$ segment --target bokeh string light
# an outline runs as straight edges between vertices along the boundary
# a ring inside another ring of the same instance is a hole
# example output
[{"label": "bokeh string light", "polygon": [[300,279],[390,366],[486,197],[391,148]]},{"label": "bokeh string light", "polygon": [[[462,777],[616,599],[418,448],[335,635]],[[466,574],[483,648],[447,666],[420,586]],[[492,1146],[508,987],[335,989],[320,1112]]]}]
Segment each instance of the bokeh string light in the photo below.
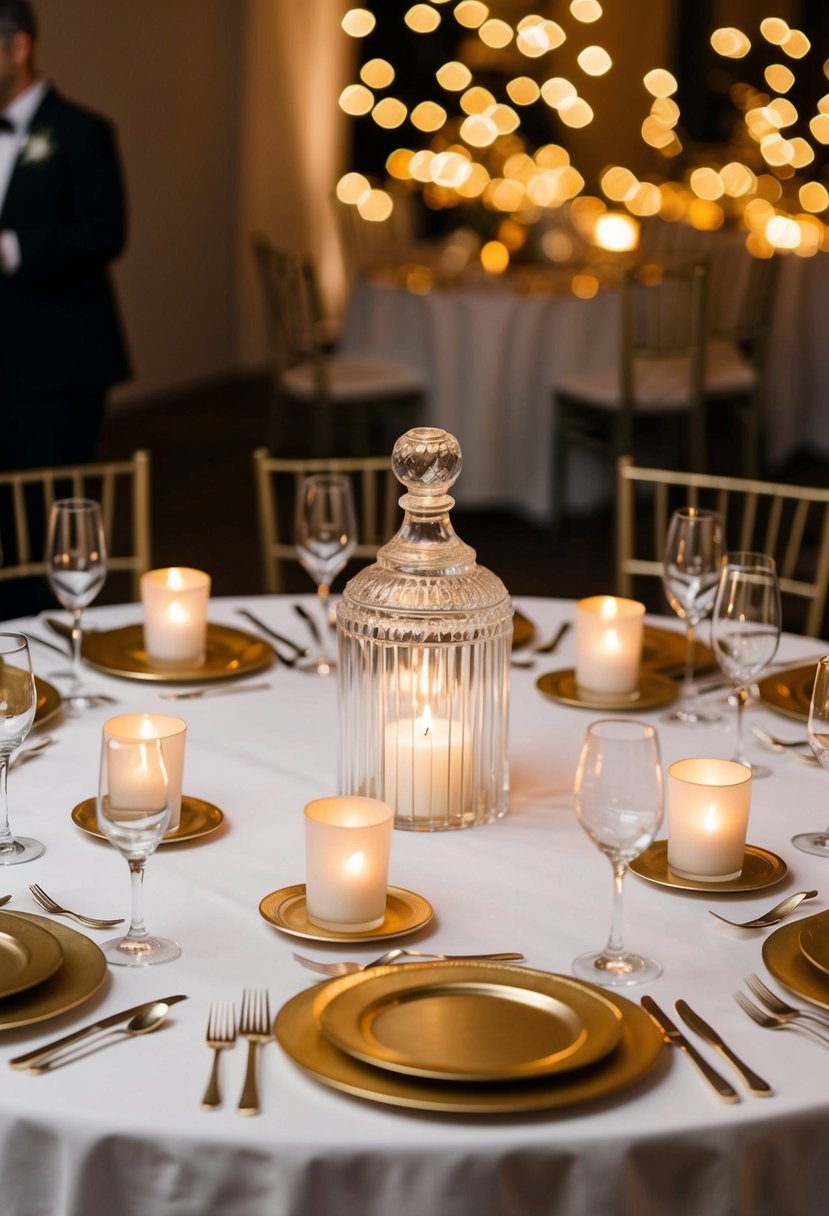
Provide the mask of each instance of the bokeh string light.
[{"label": "bokeh string light", "polygon": [[[535,107],[549,107],[562,126],[578,130],[597,120],[590,98],[592,81],[624,68],[601,43],[602,7],[598,0],[572,0],[561,24],[531,11],[512,23],[480,0],[431,0],[404,8],[401,27],[407,38],[428,38],[443,25],[453,24],[458,35],[456,58],[443,63],[434,74],[442,99],[424,98],[409,107],[394,94],[396,71],[389,59],[371,58],[360,68],[360,79],[342,90],[340,107],[356,120],[403,132],[405,139],[387,158],[386,170],[391,181],[420,190],[428,207],[439,210],[476,204],[493,218],[485,267],[499,273],[527,237],[521,232],[547,213],[568,205],[572,236],[553,232],[541,248],[553,262],[573,256],[573,237],[612,249],[629,248],[639,221],[656,216],[706,232],[737,222],[745,228],[747,249],[760,258],[783,252],[807,257],[829,248],[829,191],[822,180],[823,147],[829,144],[829,59],[822,67],[828,90],[805,115],[788,96],[797,82],[798,64],[817,54],[804,32],[771,15],[752,30],[721,27],[710,34],[710,46],[719,58],[736,66],[752,52],[752,62],[766,58],[760,82],[734,81],[728,93],[738,119],[718,161],[709,147],[701,164],[699,149],[685,149],[677,79],[664,67],[654,66],[643,77],[640,136],[658,168],[641,177],[624,165],[610,165],[600,175],[594,197],[566,148],[554,142],[531,147],[527,118]],[[336,195],[367,219],[386,220],[394,205],[393,192],[350,172],[341,179]],[[382,5],[377,14],[363,8],[350,9],[341,22],[346,35],[367,38],[379,21],[400,21],[400,8]],[[556,72],[556,50],[566,44],[575,52],[576,80]],[[503,97],[493,92],[493,56],[503,56]],[[689,163],[677,172],[683,152]]]}]

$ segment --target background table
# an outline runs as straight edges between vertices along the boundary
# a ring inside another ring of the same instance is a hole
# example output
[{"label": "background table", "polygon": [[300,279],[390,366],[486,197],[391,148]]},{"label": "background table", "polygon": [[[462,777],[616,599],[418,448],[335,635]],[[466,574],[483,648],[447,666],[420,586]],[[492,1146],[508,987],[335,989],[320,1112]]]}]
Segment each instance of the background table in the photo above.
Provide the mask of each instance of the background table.
[{"label": "background table", "polygon": [[[829,868],[821,860],[798,853],[788,843],[793,831],[826,826],[829,776],[786,755],[763,753],[775,775],[755,785],[748,840],[780,853],[791,866],[786,882],[748,896],[718,899],[664,889],[630,876],[626,887],[626,941],[664,962],[664,976],[646,988],[667,1009],[682,995],[774,1084],[776,1096],[721,1107],[685,1058],[666,1050],[654,1071],[634,1088],[604,1102],[557,1113],[496,1118],[455,1117],[389,1108],[331,1091],[304,1074],[273,1044],[261,1051],[262,1116],[246,1120],[235,1113],[247,1056],[243,1043],[221,1058],[225,1108],[205,1113],[199,1106],[211,1060],[203,1040],[211,1000],[238,1000],[245,985],[267,986],[273,1010],[316,979],[291,959],[294,948],[317,957],[375,957],[378,946],[326,947],[282,935],[259,918],[258,903],[269,892],[304,880],[303,805],[312,797],[335,792],[336,684],[276,666],[268,673],[269,691],[189,701],[162,701],[159,687],[89,673],[89,685],[116,695],[121,703],[45,727],[59,741],[40,758],[12,772],[12,825],[45,841],[47,852],[31,864],[0,870],[1,888],[14,896],[9,910],[38,911],[27,891],[29,882],[92,915],[128,914],[127,864],[110,846],[81,833],[69,819],[72,806],[95,792],[102,722],[113,713],[148,710],[181,714],[189,723],[184,792],[215,802],[227,815],[226,829],[198,843],[162,848],[148,863],[144,899],[149,928],[178,938],[183,954],[174,963],[132,972],[113,968],[101,994],[77,1011],[36,1027],[0,1034],[0,1188],[3,1216],[282,1216],[388,1216],[620,1213],[721,1216],[824,1212],[829,1183],[829,1053],[798,1034],[772,1035],[748,1022],[730,996],[746,973],[760,969],[763,935],[732,930],[707,915],[709,906],[745,918],[795,890],[815,886],[822,892],[803,911],[827,907]],[[529,966],[568,973],[572,957],[607,940],[611,897],[611,869],[577,824],[570,789],[584,729],[598,715],[546,701],[534,687],[540,672],[573,665],[572,631],[557,655],[511,677],[511,813],[501,822],[461,832],[393,835],[390,881],[428,897],[437,913],[430,926],[400,944],[446,952],[522,950]],[[101,1051],[80,1063],[41,1077],[10,1071],[5,1060],[99,1016],[174,991],[189,994],[158,1033]],[[731,755],[733,714],[725,707],[723,724],[699,730],[660,725],[663,763],[688,755]],[[302,627],[288,600],[263,598],[250,605],[276,628],[302,639]],[[565,601],[521,601],[543,639],[573,610]],[[140,620],[138,606],[90,610],[89,623],[109,628]],[[793,737],[802,728],[758,707],[747,718]],[[805,639],[785,638],[784,656],[811,656],[829,647]],[[235,600],[212,602],[211,620],[241,626]],[[47,678],[61,660],[33,643],[37,672]]]}]

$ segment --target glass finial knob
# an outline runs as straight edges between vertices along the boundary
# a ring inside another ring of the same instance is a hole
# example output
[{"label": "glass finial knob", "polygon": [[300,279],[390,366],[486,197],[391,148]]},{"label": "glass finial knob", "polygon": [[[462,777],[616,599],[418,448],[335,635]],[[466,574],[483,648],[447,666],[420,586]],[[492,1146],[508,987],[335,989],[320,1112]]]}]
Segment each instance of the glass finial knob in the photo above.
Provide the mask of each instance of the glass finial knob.
[{"label": "glass finial knob", "polygon": [[462,467],[461,448],[456,438],[448,432],[440,428],[423,427],[411,429],[399,438],[395,444],[392,455],[392,466],[396,477],[412,495],[444,495],[459,477]]}]

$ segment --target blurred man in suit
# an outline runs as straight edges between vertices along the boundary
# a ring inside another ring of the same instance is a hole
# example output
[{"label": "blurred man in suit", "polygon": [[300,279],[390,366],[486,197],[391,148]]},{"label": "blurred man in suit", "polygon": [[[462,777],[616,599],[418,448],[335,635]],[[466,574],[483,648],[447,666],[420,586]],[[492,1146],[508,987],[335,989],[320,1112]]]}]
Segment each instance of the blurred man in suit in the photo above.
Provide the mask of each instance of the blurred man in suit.
[{"label": "blurred man in suit", "polygon": [[66,101],[35,69],[36,20],[30,0],[0,0],[0,469],[16,469],[94,460],[107,388],[129,376],[128,362],[107,266],[124,249],[125,229],[123,187],[113,131],[108,121]]}]

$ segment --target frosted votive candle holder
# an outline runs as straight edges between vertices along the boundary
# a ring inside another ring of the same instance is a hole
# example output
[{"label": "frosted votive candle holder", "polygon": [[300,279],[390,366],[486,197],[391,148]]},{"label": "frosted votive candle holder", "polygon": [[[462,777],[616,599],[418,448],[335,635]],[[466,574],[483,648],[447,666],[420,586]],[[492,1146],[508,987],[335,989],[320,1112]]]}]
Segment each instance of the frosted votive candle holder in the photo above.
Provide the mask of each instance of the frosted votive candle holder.
[{"label": "frosted votive candle holder", "polygon": [[611,596],[593,596],[576,602],[576,682],[579,688],[591,693],[622,696],[634,694],[638,688],[642,649],[645,606],[637,601]]},{"label": "frosted votive candle holder", "polygon": [[306,844],[306,903],[308,919],[320,927],[345,933],[366,931],[379,927],[383,922],[386,914],[388,867],[394,812],[391,806],[378,800],[356,796],[338,796],[314,800],[305,806]]},{"label": "frosted votive candle holder", "polygon": [[[114,738],[122,740],[161,740],[161,750],[168,781],[168,794],[171,810],[170,820],[167,833],[178,827],[180,822],[181,797],[187,724],[184,720],[171,716],[155,714],[129,714],[117,716],[105,722],[103,729],[105,738]],[[134,762],[130,748],[121,753],[110,755],[110,784],[117,787],[119,783],[141,782],[141,775],[137,772],[129,773],[122,766]],[[114,770],[113,765],[121,764],[124,771]]]},{"label": "frosted votive candle holder", "polygon": [[148,657],[155,662],[201,664],[205,658],[207,626],[207,609],[211,586],[210,576],[202,571],[184,567],[172,567],[147,572],[140,577],[141,594],[144,616],[144,644]]},{"label": "frosted votive candle holder", "polygon": [[695,758],[676,761],[668,768],[668,799],[669,813],[667,859],[669,869],[681,877],[702,882],[722,882],[739,877],[743,868],[751,795],[751,769],[731,760]]}]

